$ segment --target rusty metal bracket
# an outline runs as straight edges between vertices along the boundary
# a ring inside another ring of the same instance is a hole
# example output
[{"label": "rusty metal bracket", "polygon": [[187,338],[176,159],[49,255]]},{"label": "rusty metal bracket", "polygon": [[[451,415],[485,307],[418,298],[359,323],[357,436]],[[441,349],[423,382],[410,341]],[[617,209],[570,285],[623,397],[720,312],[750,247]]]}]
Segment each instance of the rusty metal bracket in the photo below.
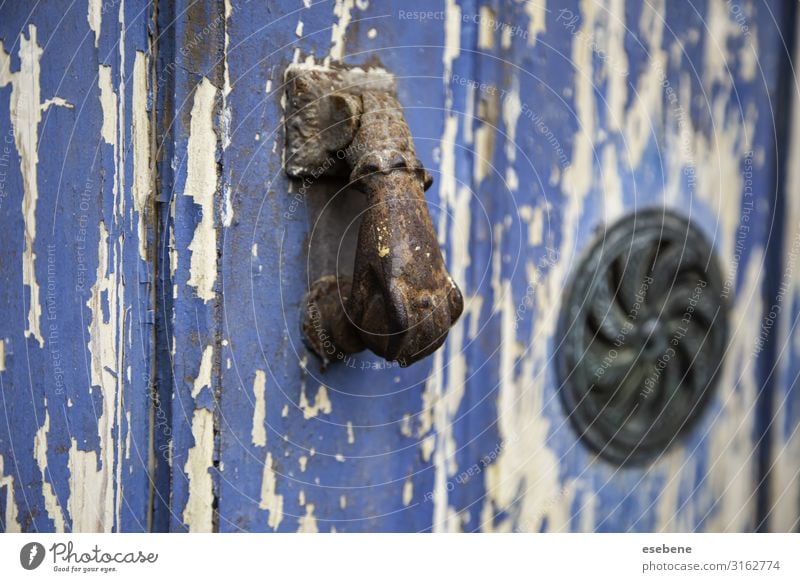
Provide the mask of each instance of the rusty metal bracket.
[{"label": "rusty metal bracket", "polygon": [[438,350],[463,309],[462,293],[447,271],[423,194],[433,181],[416,156],[413,139],[394,91],[393,77],[384,70],[291,65],[285,75],[287,96],[285,169],[288,175],[297,179],[338,177],[366,196],[367,204],[360,225],[352,279],[332,274],[321,277],[311,285],[304,304],[303,331],[307,345],[325,364],[366,348],[405,367]]}]

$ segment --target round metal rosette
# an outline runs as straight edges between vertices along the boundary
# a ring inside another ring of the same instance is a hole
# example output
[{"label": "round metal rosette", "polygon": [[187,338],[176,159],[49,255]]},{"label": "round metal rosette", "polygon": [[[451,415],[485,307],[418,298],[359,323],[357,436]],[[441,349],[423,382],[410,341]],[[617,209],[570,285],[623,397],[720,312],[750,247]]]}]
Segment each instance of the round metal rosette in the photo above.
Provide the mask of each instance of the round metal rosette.
[{"label": "round metal rosette", "polygon": [[616,464],[641,465],[662,454],[694,425],[711,397],[726,349],[728,330],[728,311],[721,272],[710,242],[697,227],[683,217],[661,209],[649,209],[624,217],[607,229],[590,245],[568,283],[558,325],[556,357],[560,396],[569,420],[584,442],[600,456]]}]

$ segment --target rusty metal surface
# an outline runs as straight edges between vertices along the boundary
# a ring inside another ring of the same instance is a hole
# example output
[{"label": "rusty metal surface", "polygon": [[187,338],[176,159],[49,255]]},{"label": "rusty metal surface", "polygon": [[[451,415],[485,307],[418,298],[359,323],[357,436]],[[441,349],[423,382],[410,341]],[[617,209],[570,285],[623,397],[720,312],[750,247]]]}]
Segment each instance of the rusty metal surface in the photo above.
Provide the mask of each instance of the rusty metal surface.
[{"label": "rusty metal surface", "polygon": [[412,136],[403,115],[403,110],[392,90],[391,78],[384,72],[351,71],[301,67],[287,71],[290,111],[287,117],[287,174],[303,179],[349,174],[350,184],[366,196],[367,203],[360,224],[352,283],[346,277],[327,275],[312,284],[302,327],[309,347],[327,363],[366,348],[405,367],[425,357],[440,347],[464,308],[461,292],[445,267],[423,192],[433,181],[417,157]]}]

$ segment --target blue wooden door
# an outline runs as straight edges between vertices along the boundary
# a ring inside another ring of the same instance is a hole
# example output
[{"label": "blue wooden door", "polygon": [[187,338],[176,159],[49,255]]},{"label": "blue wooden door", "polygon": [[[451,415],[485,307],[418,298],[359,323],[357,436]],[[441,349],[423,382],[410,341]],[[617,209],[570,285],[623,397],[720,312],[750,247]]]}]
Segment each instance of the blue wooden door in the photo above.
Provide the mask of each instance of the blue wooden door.
[{"label": "blue wooden door", "polygon": [[[798,221],[790,133],[793,3],[709,1],[701,6],[675,3],[511,1],[379,2],[363,0],[307,1],[90,2],[63,9],[55,3],[0,8],[0,75],[2,302],[5,315],[0,322],[0,527],[6,531],[735,531],[795,529],[800,511],[796,322],[799,278],[794,264]],[[426,198],[450,272],[464,293],[465,311],[439,352],[405,369],[364,351],[325,370],[303,344],[298,321],[311,278],[309,248],[324,200],[284,174],[284,72],[291,63],[324,66],[340,62],[381,67],[393,74],[418,155],[435,180]],[[565,286],[593,241],[619,218],[654,206],[688,217],[713,243],[726,281],[730,281],[729,342],[717,389],[697,425],[664,454],[644,465],[622,468],[593,454],[568,422],[554,360]]]}]

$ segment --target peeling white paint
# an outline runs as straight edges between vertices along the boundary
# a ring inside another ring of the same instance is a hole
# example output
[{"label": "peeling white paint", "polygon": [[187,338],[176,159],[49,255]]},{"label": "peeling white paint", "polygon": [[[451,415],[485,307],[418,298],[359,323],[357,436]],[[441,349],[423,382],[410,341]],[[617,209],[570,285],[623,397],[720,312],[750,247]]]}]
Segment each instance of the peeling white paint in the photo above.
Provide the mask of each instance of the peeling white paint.
[{"label": "peeling white paint", "polygon": [[351,21],[351,12],[354,7],[354,0],[335,0],[334,10],[334,14],[338,17],[338,21],[333,23],[331,33],[331,49],[325,63],[326,65],[330,64],[330,60],[337,61],[341,61],[344,57],[344,53],[346,41],[346,35],[347,29]]},{"label": "peeling white paint", "polygon": [[191,254],[189,285],[196,288],[198,297],[207,302],[215,298],[214,288],[217,276],[217,234],[214,222],[214,195],[217,187],[216,140],[213,123],[213,113],[217,90],[207,78],[203,78],[202,82],[196,87],[191,115],[190,132],[188,143],[186,188],[183,195],[192,197],[195,204],[201,206],[202,218],[196,228],[189,248]]},{"label": "peeling white paint", "polygon": [[431,434],[423,438],[420,443],[420,453],[424,462],[429,462],[433,454],[434,449],[436,444],[436,439],[435,435]]},{"label": "peeling white paint", "polygon": [[[735,61],[734,56],[729,48],[731,41],[739,38],[742,34],[742,29],[736,21],[729,3],[724,0],[709,0],[707,7],[707,13],[704,23],[706,30],[704,36],[704,70],[701,79],[709,92],[715,83],[727,84],[732,81],[731,77]],[[753,67],[748,63],[740,73],[748,74]]]},{"label": "peeling white paint", "polygon": [[103,9],[103,0],[88,0],[87,21],[91,30],[94,32],[94,45],[96,49],[99,45],[99,37],[101,32],[101,28]]},{"label": "peeling white paint", "polygon": [[403,505],[407,507],[411,502],[413,498],[413,480],[409,477],[404,483],[402,493],[402,501]]},{"label": "peeling white paint", "polygon": [[70,494],[68,500],[67,506],[71,521],[71,532],[110,532],[113,519],[112,507],[108,502],[108,493],[111,489],[108,477],[112,471],[97,468],[98,462],[97,451],[89,451],[79,450],[76,439],[72,438],[68,461],[68,467],[70,472],[69,487]]},{"label": "peeling white paint", "polygon": [[443,62],[445,66],[444,74],[445,82],[448,82],[452,72],[452,62],[457,58],[460,53],[460,44],[461,24],[462,20],[461,13],[461,7],[457,4],[455,0],[446,0],[445,5],[444,36],[445,38],[443,54]]},{"label": "peeling white paint", "polygon": [[411,415],[406,412],[403,416],[402,421],[400,427],[400,431],[402,435],[406,437],[410,437],[413,435],[411,419]]},{"label": "peeling white paint", "polygon": [[[139,255],[141,260],[147,260],[146,249],[147,236],[145,230],[146,207],[153,191],[154,179],[151,162],[151,137],[150,120],[147,108],[148,90],[148,59],[144,52],[136,51],[133,73],[132,143],[133,147],[133,173],[132,196],[134,204],[134,208],[138,215],[138,229]],[[103,125],[105,131],[105,115]]]},{"label": "peeling white paint", "polygon": [[[230,18],[233,12],[233,8],[231,0],[225,0],[225,23],[223,57],[224,64],[223,69],[222,111],[221,120],[222,146],[223,151],[227,150],[231,142],[231,134],[232,112],[228,98],[232,90],[230,78],[230,67],[228,62],[230,42],[229,25]],[[226,180],[223,189],[223,198],[224,202],[222,212],[222,223],[225,228],[232,226],[234,213],[232,201],[232,191],[229,183]]]},{"label": "peeling white paint", "polygon": [[706,527],[709,531],[736,532],[752,530],[756,520],[757,451],[753,437],[755,433],[755,416],[753,412],[760,386],[757,376],[757,359],[755,355],[759,334],[753,328],[759,325],[764,313],[761,294],[763,249],[754,248],[745,275],[742,287],[729,314],[730,329],[734,331],[727,347],[726,362],[719,380],[716,399],[722,407],[710,433],[708,452],[710,463],[707,482],[708,491],[717,504]]},{"label": "peeling white paint", "polygon": [[[131,412],[129,409],[126,413],[126,427],[127,427],[125,439],[125,460],[129,461],[131,457],[131,437],[132,433],[131,416]],[[129,473],[133,473],[133,465],[129,465]]]},{"label": "peeling white paint", "polygon": [[[553,332],[565,267],[574,251],[576,226],[593,180],[593,168],[595,115],[591,44],[573,40],[571,57],[577,71],[575,77],[575,100],[579,126],[572,142],[571,164],[562,173],[562,186],[566,199],[561,228],[563,236],[559,250],[560,261],[547,272],[533,296],[531,336],[521,341],[517,336],[516,309],[509,281],[501,278],[503,259],[499,251],[492,253],[492,285],[495,302],[492,310],[501,312],[500,387],[497,403],[500,440],[495,460],[484,472],[486,495],[481,513],[481,528],[487,531],[540,531],[545,523],[548,531],[570,530],[571,508],[578,485],[574,480],[561,483],[559,456],[548,444],[550,422],[544,410],[546,377],[550,357],[547,339]],[[582,26],[575,37],[590,36],[596,24],[598,9],[591,0],[582,0]],[[499,247],[502,243],[503,225],[496,223],[493,244]],[[515,123],[512,108],[506,122],[507,132]],[[509,512],[509,517],[496,523],[495,516],[500,511]],[[539,276],[534,269],[528,276]]]},{"label": "peeling white paint", "polygon": [[[473,133],[475,146],[474,153],[473,180],[479,184],[489,173],[492,168],[497,130],[498,104],[496,95],[493,91],[479,101],[477,118],[481,123],[475,128]],[[445,149],[450,141],[446,139],[451,136],[454,143],[457,129],[457,117],[448,117],[445,122],[445,134],[442,139],[442,166],[449,165],[451,161],[445,157],[455,156],[454,150],[450,153]]]},{"label": "peeling white paint", "polygon": [[528,245],[534,247],[541,245],[544,239],[544,210],[540,205],[533,208],[529,205],[525,204],[519,207],[519,216],[527,223]]},{"label": "peeling white paint", "polygon": [[604,145],[602,152],[602,173],[603,194],[602,198],[604,206],[604,220],[607,224],[615,220],[623,215],[625,211],[623,199],[623,186],[619,175],[617,155],[615,146],[611,143]]},{"label": "peeling white paint", "polygon": [[251,435],[252,443],[256,446],[266,447],[266,438],[267,438],[265,425],[266,409],[265,395],[266,389],[266,376],[264,370],[256,369],[253,385],[253,389],[255,401],[252,424]]},{"label": "peeling white paint", "polygon": [[[623,123],[625,118],[624,110],[628,94],[629,74],[628,56],[625,47],[625,36],[626,32],[625,17],[625,0],[611,0],[608,6],[606,38],[607,42],[605,49],[607,58],[604,62],[604,72],[608,82],[608,88],[606,100],[607,111],[606,124],[610,130],[619,130]],[[648,58],[654,58],[649,51]],[[661,61],[656,61],[650,64],[656,64]],[[653,81],[648,76],[647,81]],[[655,58],[663,58],[657,55]],[[652,47],[657,51],[657,47]]]},{"label": "peeling white paint", "polygon": [[45,420],[43,424],[37,431],[34,438],[34,447],[33,445],[34,456],[40,471],[42,479],[42,492],[45,502],[45,508],[49,518],[54,521],[54,529],[56,533],[63,533],[65,530],[65,521],[63,511],[60,505],[53,486],[49,479],[47,454],[48,448],[48,435],[50,428],[50,417],[46,399],[45,400]]},{"label": "peeling white paint", "polygon": [[351,421],[347,421],[346,425],[347,431],[347,440],[348,444],[354,444],[355,442],[355,437],[353,427],[353,425]]},{"label": "peeling white paint", "polygon": [[223,109],[228,112],[228,119],[230,119],[228,108],[227,98],[231,91],[230,74],[230,68],[228,62],[230,43],[229,24],[230,18],[233,12],[233,8],[231,0],[224,0],[224,14],[225,20],[224,35],[223,58],[224,65],[223,70]]},{"label": "peeling white paint", "polygon": [[[686,520],[687,511],[678,511],[682,502],[680,495],[682,488],[686,486],[693,487],[692,480],[696,476],[685,465],[685,454],[678,448],[669,451],[662,460],[661,458],[664,472],[669,476],[664,485],[655,495],[655,515],[658,532],[682,531],[689,531],[693,530],[693,524]],[[647,475],[652,479],[660,472],[655,470]]]},{"label": "peeling white paint", "polygon": [[14,135],[14,141],[20,160],[20,169],[23,181],[22,213],[25,229],[25,236],[22,260],[23,283],[30,291],[25,337],[33,337],[38,343],[40,348],[45,346],[41,330],[41,309],[39,286],[35,271],[36,255],[34,248],[37,232],[36,214],[38,199],[39,126],[43,112],[52,105],[73,106],[57,96],[42,103],[40,84],[40,61],[43,51],[37,40],[37,28],[29,23],[27,38],[23,32],[19,36],[20,71],[12,73],[10,69],[10,56],[0,41],[0,87],[12,86],[10,102],[10,119]]},{"label": "peeling white paint", "polygon": [[300,533],[318,533],[319,531],[317,524],[316,518],[314,515],[315,505],[311,503],[307,503],[305,506],[306,513],[298,519],[299,527],[297,531]]},{"label": "peeling white paint", "polygon": [[5,475],[4,458],[0,453],[0,488],[5,487],[6,491],[4,523],[6,533],[18,533],[22,531],[18,520],[18,508],[15,500],[14,483],[14,479],[13,475]]},{"label": "peeling white paint", "polygon": [[519,79],[515,71],[510,81],[510,88],[502,103],[502,116],[505,128],[506,137],[505,140],[505,154],[508,166],[506,173],[506,177],[507,186],[512,192],[517,190],[518,186],[518,181],[514,167],[518,147],[516,134],[518,122],[522,109],[522,105],[519,93]]},{"label": "peeling white paint", "polygon": [[529,17],[527,35],[527,43],[532,46],[535,45],[539,34],[546,31],[546,15],[547,13],[546,0],[523,0],[525,10]]},{"label": "peeling white paint", "polygon": [[[661,119],[665,89],[662,83],[665,81],[669,57],[667,51],[662,48],[664,32],[664,0],[658,0],[643,5],[638,34],[646,46],[647,62],[637,80],[632,104],[624,114],[624,133],[627,157],[627,164],[636,169],[641,161],[646,147],[652,138],[657,121]],[[610,77],[613,101],[611,103],[618,110],[612,110],[609,119],[612,125],[620,121],[620,109],[627,98],[627,84],[631,82],[627,78],[624,85],[618,73],[611,72]],[[623,40],[617,39],[608,47],[614,51],[614,59],[624,59],[621,44]],[[616,28],[616,35],[623,34],[622,29]],[[586,70],[587,74],[591,73],[590,61]],[[609,61],[610,65],[617,66],[615,61]]]},{"label": "peeling white paint", "polygon": [[277,493],[276,484],[276,475],[274,469],[272,455],[268,451],[264,464],[259,505],[260,509],[268,511],[268,525],[276,531],[283,518],[283,496]]},{"label": "peeling white paint", "polygon": [[483,296],[479,295],[471,295],[466,303],[467,303],[467,309],[465,309],[465,315],[467,315],[469,326],[467,337],[472,341],[477,338],[480,328],[480,315],[482,311],[484,300]]},{"label": "peeling white paint", "polygon": [[[509,283],[505,281],[501,314],[500,390],[497,403],[499,432],[501,437],[495,461],[485,471],[486,496],[481,518],[483,530],[509,531],[514,528],[524,531],[539,531],[546,522],[548,531],[568,530],[575,487],[575,482],[561,483],[559,472],[559,456],[548,444],[550,422],[544,410],[547,362],[549,358],[547,343],[540,338],[550,336],[555,324],[553,307],[559,298],[557,287],[554,294],[544,283],[537,288],[537,293],[533,295],[535,320],[532,326],[531,337],[522,342],[516,336],[515,314],[516,310]],[[515,516],[493,525],[495,511],[510,509],[515,503],[519,508]]]},{"label": "peeling white paint", "polygon": [[[102,497],[72,500],[77,492],[72,488],[70,499],[72,506],[83,511],[90,511],[90,515],[78,516],[70,509],[74,531],[111,531],[114,524],[114,517],[122,499],[119,479],[115,479],[114,468],[117,457],[115,450],[122,442],[115,443],[114,430],[121,426],[121,413],[120,400],[123,381],[122,377],[123,359],[124,295],[125,289],[121,266],[122,238],[118,241],[110,238],[105,222],[99,222],[98,260],[96,279],[86,304],[91,314],[91,322],[88,327],[89,339],[87,346],[90,357],[91,386],[100,388],[103,403],[102,413],[98,419],[100,469],[95,469],[90,456],[97,462],[97,456],[94,451],[77,450],[77,444],[73,442],[71,461],[82,473],[81,478],[92,482],[83,484],[84,493],[88,495],[102,493]],[[89,530],[80,529],[76,524],[90,526]]]},{"label": "peeling white paint", "polygon": [[494,48],[495,44],[495,39],[496,19],[494,11],[490,6],[482,5],[479,10],[478,33],[478,48],[484,50],[490,50]]},{"label": "peeling white paint", "polygon": [[189,480],[188,499],[182,515],[183,522],[187,525],[190,532],[200,532],[205,533],[212,532],[213,522],[213,481],[210,471],[213,466],[214,438],[213,425],[213,414],[210,410],[203,408],[198,408],[193,411],[192,424],[192,434],[194,438],[194,445],[188,450],[188,456],[184,469]]},{"label": "peeling white paint", "polygon": [[100,100],[103,118],[101,130],[101,135],[105,143],[116,147],[117,141],[116,137],[117,123],[117,96],[113,88],[112,69],[111,65],[106,65],[100,64],[98,72],[98,84],[100,92]]},{"label": "peeling white paint", "polygon": [[[115,203],[114,207],[118,216],[123,216],[127,197],[126,178],[126,172],[119,170],[126,167],[124,137],[119,137],[117,146],[115,146],[115,161],[113,193]],[[127,135],[126,104],[126,75],[120,75],[119,80],[117,127],[118,137]],[[124,0],[120,0],[117,20],[119,24],[118,60],[120,71],[127,71],[126,62],[125,37],[126,28]]]},{"label": "peeling white paint", "polygon": [[303,414],[305,419],[315,417],[319,414],[330,414],[332,410],[332,405],[328,395],[327,389],[324,385],[320,385],[314,399],[314,404],[309,403],[305,390],[305,386],[301,386],[300,400],[298,405]]},{"label": "peeling white paint", "polygon": [[[432,370],[426,382],[422,397],[422,408],[419,418],[418,435],[421,439],[420,452],[426,462],[432,459],[434,468],[433,509],[433,531],[458,531],[461,526],[460,521],[452,518],[454,513],[449,505],[447,483],[457,470],[455,455],[457,449],[452,424],[464,394],[466,363],[463,348],[465,325],[463,318],[451,328],[446,347],[433,354]],[[466,186],[457,187],[455,170],[455,148],[459,116],[452,112],[452,90],[445,91],[445,126],[440,142],[440,196],[442,204],[450,210],[442,213],[437,229],[438,240],[451,240],[451,255],[448,262],[453,279],[463,286],[466,270],[469,264],[470,208],[470,192]],[[445,46],[443,51],[444,83],[448,83],[452,73],[454,59],[460,55],[461,9],[454,0],[447,0],[445,8]],[[488,133],[485,140],[475,131],[476,149],[481,141],[489,141]],[[492,116],[492,110],[485,110],[478,115],[485,120]],[[447,358],[448,383],[444,384],[445,353]],[[448,221],[448,214],[453,216],[452,222]]]},{"label": "peeling white paint", "polygon": [[196,398],[204,388],[211,388],[211,376],[213,365],[213,354],[214,350],[212,345],[207,345],[202,352],[201,360],[198,373],[193,383],[192,393],[191,391],[192,398]]}]

